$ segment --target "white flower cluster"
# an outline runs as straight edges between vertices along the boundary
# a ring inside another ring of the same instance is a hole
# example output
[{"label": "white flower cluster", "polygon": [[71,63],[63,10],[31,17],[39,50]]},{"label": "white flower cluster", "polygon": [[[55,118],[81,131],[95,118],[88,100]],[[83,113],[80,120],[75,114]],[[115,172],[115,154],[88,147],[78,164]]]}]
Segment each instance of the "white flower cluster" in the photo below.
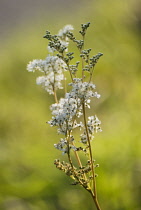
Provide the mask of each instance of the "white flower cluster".
[{"label": "white flower cluster", "polygon": [[[77,149],[74,145],[70,144],[68,146],[68,141],[67,141],[65,137],[65,139],[61,138],[60,142],[58,144],[54,144],[54,147],[59,150],[63,152],[63,154],[67,153],[69,149],[74,149],[72,150],[77,151]],[[75,139],[71,138],[70,141],[71,142]]]},{"label": "white flower cluster", "polygon": [[100,127],[101,122],[96,115],[94,116],[92,116],[88,117],[88,121],[87,125],[89,133],[90,134],[92,135],[94,132],[98,133],[96,132],[101,132],[102,131]]},{"label": "white flower cluster", "polygon": [[50,108],[52,112],[53,117],[51,118],[53,119],[48,122],[51,126],[57,126],[59,127],[58,132],[63,134],[66,135],[67,133],[67,131],[71,131],[73,129],[77,127],[81,127],[84,126],[80,123],[78,124],[72,119],[76,116],[77,112],[81,112],[77,103],[77,100],[73,98],[61,98],[59,102],[60,103],[53,104]]},{"label": "white flower cluster", "polygon": [[90,107],[89,102],[90,104],[90,99],[91,97],[95,97],[99,98],[101,96],[95,92],[94,93],[95,86],[94,84],[88,83],[86,82],[82,83],[81,79],[77,78],[78,79],[74,79],[74,83],[70,83],[70,86],[72,86],[72,90],[68,93],[67,92],[65,98],[61,98],[59,102],[59,103],[54,104],[50,107],[53,116],[51,121],[47,122],[52,126],[57,126],[59,127],[58,132],[63,134],[66,135],[67,133],[67,131],[71,131],[73,129],[77,127],[83,127],[83,124],[81,123],[78,124],[75,120],[75,124],[74,122],[74,118],[79,117],[83,114],[82,111],[82,104],[84,103],[86,107]]},{"label": "white flower cluster", "polygon": [[99,95],[96,91],[95,93],[94,90],[96,87],[94,84],[86,82],[82,82],[82,79],[78,78],[74,78],[73,81],[74,82],[69,84],[71,87],[72,85],[72,90],[69,94],[68,92],[69,97],[71,97],[77,99],[78,103],[79,104],[81,105],[84,101],[85,106],[89,108],[90,108],[90,104],[89,106],[91,100],[89,99],[92,97],[100,98],[100,93]]},{"label": "white flower cluster", "polygon": [[34,71],[38,70],[42,72],[43,72],[43,69],[45,65],[45,61],[44,61],[40,59],[41,60],[35,59],[32,61],[31,60],[27,66],[27,70],[30,72],[36,72]]},{"label": "white flower cluster", "polygon": [[[100,127],[101,121],[100,122],[96,115],[94,116],[92,116],[88,117],[88,119],[87,126],[90,140],[91,140],[95,137],[93,136],[94,132],[98,133],[96,132],[100,132],[102,131]],[[86,128],[84,131],[80,136],[81,140],[80,142],[84,144],[87,144],[88,140],[88,138],[86,132]]]},{"label": "white flower cluster", "polygon": [[27,70],[30,72],[34,72],[37,70],[44,73],[46,75],[38,77],[36,81],[37,85],[41,85],[49,94],[53,94],[54,92],[54,90],[61,89],[63,88],[61,82],[61,81],[65,79],[64,76],[64,72],[66,69],[66,65],[63,60],[59,58],[56,56],[49,56],[44,60],[34,60],[27,65]]}]

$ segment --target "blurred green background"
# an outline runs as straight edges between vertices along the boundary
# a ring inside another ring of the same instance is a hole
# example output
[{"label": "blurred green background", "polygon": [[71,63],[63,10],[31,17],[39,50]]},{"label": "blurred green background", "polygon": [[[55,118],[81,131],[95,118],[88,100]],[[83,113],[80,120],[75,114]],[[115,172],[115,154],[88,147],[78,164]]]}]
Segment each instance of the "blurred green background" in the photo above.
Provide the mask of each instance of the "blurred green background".
[{"label": "blurred green background", "polygon": [[96,114],[102,122],[102,126],[103,132],[95,136],[95,140],[93,146],[94,157],[101,167],[97,169],[98,176],[97,181],[98,196],[102,210],[141,210],[141,142],[140,138],[141,134],[141,61],[141,1],[137,0],[98,0],[81,1],[49,0],[42,0],[38,1],[32,0],[11,0],[6,0],[0,3],[0,28],[1,32],[0,41],[0,90],[1,94],[0,105],[0,210],[90,210],[94,209],[92,200],[88,193],[80,187],[70,185],[71,180],[60,171],[56,169],[53,163],[54,159],[59,158],[63,158],[60,152],[53,147],[53,144],[58,142],[59,137],[56,133],[56,129],[50,128],[46,121],[50,120],[51,116],[49,107],[53,102],[53,98],[46,93],[43,89],[35,84],[36,74],[26,72],[26,66],[28,62],[34,59],[44,59],[47,54],[47,41],[42,37],[47,29],[56,34],[60,28],[67,24],[72,24],[75,29],[74,33],[77,35],[81,23],[92,22],[86,37],[87,46],[93,48],[93,54],[100,52],[105,53],[96,67],[94,81],[101,96],[93,107],[92,113]]}]

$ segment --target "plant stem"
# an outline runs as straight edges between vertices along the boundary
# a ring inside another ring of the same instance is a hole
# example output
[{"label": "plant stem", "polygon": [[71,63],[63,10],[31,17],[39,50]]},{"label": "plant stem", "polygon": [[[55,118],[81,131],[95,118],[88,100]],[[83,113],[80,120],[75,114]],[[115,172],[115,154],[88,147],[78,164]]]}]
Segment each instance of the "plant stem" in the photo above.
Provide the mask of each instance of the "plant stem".
[{"label": "plant stem", "polygon": [[[82,83],[84,80],[84,70],[83,72],[84,64],[84,58],[82,58]],[[83,47],[81,51],[81,53],[84,48],[84,44],[85,36],[83,34]]]},{"label": "plant stem", "polygon": [[70,75],[72,81],[73,83],[73,77],[68,63],[67,65]]},{"label": "plant stem", "polygon": [[90,75],[89,84],[91,81],[94,69],[94,66],[91,72],[90,71]]},{"label": "plant stem", "polygon": [[97,210],[101,210],[100,206],[97,199],[93,193],[92,191],[89,191],[91,195],[96,206]]},{"label": "plant stem", "polygon": [[[74,151],[74,153],[75,155],[79,166],[82,167],[82,164],[77,151]],[[75,146],[73,142],[72,141],[72,145]]]},{"label": "plant stem", "polygon": [[56,103],[58,103],[57,95],[55,89],[53,87],[54,94],[54,98]]},{"label": "plant stem", "polygon": [[92,196],[96,206],[98,210],[100,210],[100,209],[97,199],[96,183],[95,177],[95,173],[93,160],[92,153],[91,145],[88,131],[86,119],[86,115],[84,102],[83,101],[82,108],[83,106],[83,111],[84,123],[86,131],[88,142],[89,150],[91,165],[92,172],[93,182],[93,190],[89,191],[90,192]]},{"label": "plant stem", "polygon": [[68,149],[67,153],[69,162],[73,170],[74,170],[74,169],[71,158],[70,153],[70,146],[69,148],[70,142],[70,130],[67,135],[66,133],[67,145]]}]

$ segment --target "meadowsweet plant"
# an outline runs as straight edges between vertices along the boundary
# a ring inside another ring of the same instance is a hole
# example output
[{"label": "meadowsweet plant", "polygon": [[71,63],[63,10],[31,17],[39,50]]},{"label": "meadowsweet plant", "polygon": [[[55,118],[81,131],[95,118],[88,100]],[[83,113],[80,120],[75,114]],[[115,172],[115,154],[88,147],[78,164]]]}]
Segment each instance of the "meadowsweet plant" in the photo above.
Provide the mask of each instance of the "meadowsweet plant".
[{"label": "meadowsweet plant", "polygon": [[[95,133],[101,132],[100,126],[101,122],[95,114],[92,116],[87,116],[87,110],[91,108],[91,102],[92,98],[99,99],[101,95],[96,92],[96,86],[92,83],[95,65],[103,54],[101,52],[91,57],[91,48],[85,50],[85,38],[87,30],[91,23],[84,24],[81,24],[81,29],[79,32],[81,35],[81,40],[77,40],[73,32],[73,26],[67,25],[62,29],[61,29],[57,35],[53,35],[47,30],[44,38],[48,40],[48,49],[49,53],[45,60],[32,60],[27,66],[27,70],[30,72],[40,71],[43,75],[38,77],[36,81],[37,85],[41,85],[48,93],[54,96],[54,103],[50,107],[52,114],[52,119],[48,123],[52,126],[57,126],[57,131],[60,135],[59,143],[53,144],[55,148],[61,151],[63,155],[67,156],[68,161],[57,159],[54,162],[56,168],[60,170],[73,179],[72,185],[80,185],[89,192],[92,197],[95,204],[96,208],[100,210],[100,206],[97,199],[96,180],[97,174],[95,173],[96,169],[100,165],[95,163],[92,152],[92,146]],[[74,52],[70,52],[68,47],[71,40],[74,44],[72,45],[77,48],[79,56],[79,61],[75,60],[74,56]],[[63,89],[64,97],[59,98],[58,95],[59,89]],[[67,79],[69,75],[71,82],[67,84]],[[79,132],[79,137],[75,134]]]}]

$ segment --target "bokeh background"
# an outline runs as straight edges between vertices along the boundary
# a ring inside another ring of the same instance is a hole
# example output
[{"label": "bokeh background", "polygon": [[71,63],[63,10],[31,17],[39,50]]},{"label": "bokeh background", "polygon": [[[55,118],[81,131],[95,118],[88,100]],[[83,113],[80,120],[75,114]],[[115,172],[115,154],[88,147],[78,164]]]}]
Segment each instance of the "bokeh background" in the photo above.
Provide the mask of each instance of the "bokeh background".
[{"label": "bokeh background", "polygon": [[103,132],[96,136],[93,146],[94,157],[101,167],[97,169],[98,176],[97,181],[97,185],[99,201],[103,210],[141,210],[141,96],[141,0],[87,0],[17,0],[0,0],[0,91],[1,95],[0,100],[0,210],[90,210],[94,209],[92,200],[87,193],[80,186],[71,186],[71,180],[60,171],[55,168],[53,164],[55,158],[62,158],[61,153],[54,148],[53,144],[58,142],[58,136],[55,129],[49,127],[46,121],[50,120],[51,115],[48,107],[53,103],[53,98],[46,93],[41,87],[35,85],[35,81],[37,74],[27,73],[26,66],[29,61],[35,59],[44,59],[47,54],[47,40],[42,38],[48,28],[53,33],[57,33],[60,28],[67,24],[72,24],[76,30],[74,32],[77,37],[77,32],[80,28],[81,23],[91,22],[91,26],[88,30],[86,40],[87,46],[92,48],[95,55],[99,51],[105,53],[96,67],[94,81],[101,96],[100,100],[94,104],[92,112],[98,116],[102,122],[102,126]]}]

